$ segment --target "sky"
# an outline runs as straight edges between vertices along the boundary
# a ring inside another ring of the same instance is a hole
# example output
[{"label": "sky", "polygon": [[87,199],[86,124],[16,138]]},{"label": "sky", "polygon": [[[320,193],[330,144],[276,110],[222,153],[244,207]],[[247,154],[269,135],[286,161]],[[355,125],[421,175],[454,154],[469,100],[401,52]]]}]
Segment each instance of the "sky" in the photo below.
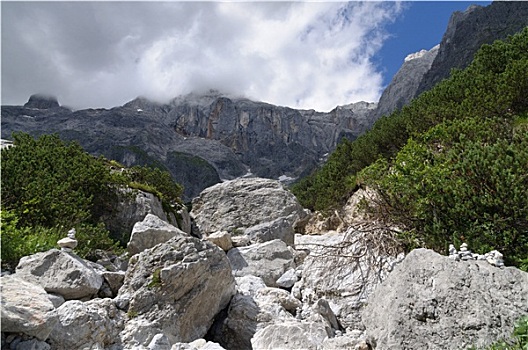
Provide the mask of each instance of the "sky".
[{"label": "sky", "polygon": [[34,92],[57,96],[61,104],[75,109],[119,106],[139,96],[162,103],[180,95],[212,89],[227,94],[294,108],[328,111],[337,106],[360,101],[376,102],[408,54],[431,48],[440,42],[452,11],[464,10],[472,3],[486,5],[491,2],[398,2],[394,1],[374,2],[208,2],[43,2],[1,1],[1,105],[23,105]]}]

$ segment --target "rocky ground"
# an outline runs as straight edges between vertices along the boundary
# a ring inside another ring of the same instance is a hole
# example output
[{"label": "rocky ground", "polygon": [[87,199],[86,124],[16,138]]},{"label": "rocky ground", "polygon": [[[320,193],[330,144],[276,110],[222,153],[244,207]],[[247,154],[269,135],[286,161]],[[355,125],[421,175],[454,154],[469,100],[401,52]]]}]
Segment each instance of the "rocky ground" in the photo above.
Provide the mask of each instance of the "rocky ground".
[{"label": "rocky ground", "polygon": [[471,345],[483,346],[510,334],[515,320],[528,313],[528,274],[512,267],[496,267],[484,260],[458,260],[421,248],[404,256],[381,230],[372,225],[359,224],[351,201],[339,224],[340,230],[329,231],[316,228],[326,226],[316,222],[277,181],[255,178],[248,178],[224,182],[207,189],[193,201],[193,211],[176,227],[153,213],[153,203],[139,209],[144,218],[133,226],[127,256],[117,257],[102,253],[96,263],[81,259],[72,251],[55,249],[23,258],[14,273],[1,276],[2,330],[2,349],[28,350],[65,349],[135,349],[168,350],[187,349],[444,349],[465,348]]}]

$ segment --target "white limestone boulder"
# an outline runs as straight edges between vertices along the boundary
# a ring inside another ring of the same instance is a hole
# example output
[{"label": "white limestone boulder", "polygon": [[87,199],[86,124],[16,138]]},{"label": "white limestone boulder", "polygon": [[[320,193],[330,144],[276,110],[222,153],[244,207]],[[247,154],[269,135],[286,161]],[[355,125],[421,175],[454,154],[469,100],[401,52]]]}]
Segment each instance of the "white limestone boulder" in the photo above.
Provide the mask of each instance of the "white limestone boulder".
[{"label": "white limestone boulder", "polygon": [[295,349],[316,350],[320,349],[323,343],[329,336],[325,327],[323,324],[314,322],[303,322],[296,320],[272,324],[256,332],[251,341],[253,349],[265,350],[266,349]]},{"label": "white limestone boulder", "polygon": [[152,247],[160,243],[163,243],[176,236],[188,236],[187,234],[176,227],[161,219],[157,216],[152,214],[147,214],[143,221],[136,223],[133,228],[129,243],[128,242],[127,249],[131,256],[132,255],[139,253],[144,250]]},{"label": "white limestone boulder", "polygon": [[227,306],[235,291],[235,282],[225,253],[212,243],[188,236],[177,236],[164,243],[157,245],[134,256],[130,260],[123,287],[119,291],[117,302],[122,307],[127,307],[130,318],[120,336],[124,344],[130,347],[137,346],[147,346],[156,334],[163,333],[172,344],[178,342],[185,343],[205,336],[216,315]]},{"label": "white limestone boulder", "polygon": [[119,333],[123,329],[125,317],[124,313],[117,309],[113,301],[108,298],[103,299],[96,299],[85,302],[75,300],[67,301],[56,310],[57,312],[59,321],[51,333],[48,340],[53,349],[106,349],[113,345],[119,344]]},{"label": "white limestone boulder", "polygon": [[94,269],[90,264],[73,253],[55,249],[48,250],[50,251],[35,254],[30,256],[23,257],[16,268],[16,276],[32,283],[42,286],[47,292],[61,295],[66,300],[91,298],[97,294],[103,282],[103,278]]},{"label": "white limestone boulder", "polygon": [[2,332],[23,333],[41,340],[46,340],[58,321],[57,313],[45,290],[40,286],[25,281],[13,275],[0,277],[1,284],[0,285],[1,291],[0,295],[1,305],[1,322]]},{"label": "white limestone boulder", "polygon": [[415,249],[399,264],[383,283],[379,285],[369,298],[368,303],[363,312],[363,320],[368,336],[374,338],[379,348],[394,349],[464,349],[469,347],[486,348],[492,343],[500,339],[508,339],[511,335],[515,321],[528,314],[528,273],[512,267],[496,267],[482,260],[457,261],[427,249]]},{"label": "white limestone boulder", "polygon": [[234,276],[239,277],[250,275],[260,277],[264,280],[265,284],[270,287],[277,287],[276,281],[288,270],[295,267],[294,256],[291,249],[282,241],[278,239],[271,241],[246,247],[232,248],[227,254]]},{"label": "white limestone boulder", "polygon": [[292,234],[295,223],[305,218],[306,213],[293,194],[284,188],[280,182],[271,179],[253,178],[239,178],[239,179],[223,182],[210,187],[201,192],[200,196],[194,199],[191,215],[195,220],[196,226],[203,236],[207,236],[214,232],[221,231],[228,231],[234,236],[244,234],[246,230],[258,225],[264,225],[256,228],[252,231],[248,231],[256,241],[267,241],[275,239],[282,239],[291,246],[293,242]]}]

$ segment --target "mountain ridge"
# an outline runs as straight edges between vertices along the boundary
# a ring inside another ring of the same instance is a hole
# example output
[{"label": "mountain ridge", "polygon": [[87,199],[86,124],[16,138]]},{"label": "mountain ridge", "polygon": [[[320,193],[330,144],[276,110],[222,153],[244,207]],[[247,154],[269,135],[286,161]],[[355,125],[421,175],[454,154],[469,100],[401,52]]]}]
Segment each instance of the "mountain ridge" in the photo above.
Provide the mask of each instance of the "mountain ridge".
[{"label": "mountain ridge", "polygon": [[[176,97],[166,104],[151,101],[143,97],[139,97],[120,106],[107,109],[88,109],[72,111],[57,104],[47,105],[48,98],[40,102],[43,108],[30,108],[26,106],[2,106],[2,138],[9,139],[12,132],[20,131],[27,132],[35,136],[45,133],[58,133],[63,138],[77,141],[90,153],[115,159],[126,165],[160,165],[168,169],[177,181],[181,182],[186,189],[186,199],[191,199],[206,187],[225,179],[232,179],[249,173],[267,178],[296,178],[312,171],[328,153],[332,151],[342,137],[355,138],[371,126],[369,115],[375,104],[363,103],[341,106],[327,113],[310,110],[298,110],[240,97],[227,96],[219,92],[213,91],[207,94],[192,94]],[[192,168],[194,172],[204,171],[209,174],[205,182],[193,183],[192,174],[181,173],[180,168]],[[29,99],[37,103],[40,95],[34,95]],[[195,168],[199,162],[203,167]],[[173,162],[187,162],[178,165]]]}]

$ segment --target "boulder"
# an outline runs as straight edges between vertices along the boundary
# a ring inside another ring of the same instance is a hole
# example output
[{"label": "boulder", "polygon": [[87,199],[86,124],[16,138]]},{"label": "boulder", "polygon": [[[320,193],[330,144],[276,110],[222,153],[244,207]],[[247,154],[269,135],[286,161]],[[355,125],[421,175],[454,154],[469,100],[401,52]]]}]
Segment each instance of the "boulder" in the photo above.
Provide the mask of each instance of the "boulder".
[{"label": "boulder", "polygon": [[281,222],[276,223],[282,231],[287,224],[293,228],[295,221],[307,215],[293,194],[286,190],[280,182],[274,180],[258,178],[240,178],[235,180],[227,181],[217,184],[204,190],[193,201],[193,208],[191,213],[201,234],[206,236],[217,231],[227,231],[237,235],[241,234],[247,229],[259,224],[268,223],[280,218],[287,220],[288,224]]},{"label": "boulder", "polygon": [[292,268],[285,272],[276,282],[277,286],[283,288],[287,289],[292,288],[294,284],[298,281],[298,277],[295,269]]},{"label": "boulder", "polygon": [[312,322],[303,322],[296,320],[272,324],[256,332],[254,336],[251,340],[252,347],[259,350],[270,349],[311,349],[315,350],[320,349],[325,339],[330,337],[323,324]]},{"label": "boulder", "polygon": [[257,331],[271,324],[288,320],[292,321],[296,319],[293,313],[285,308],[295,311],[295,308],[300,307],[300,301],[293,298],[286,291],[275,288],[260,288],[255,292],[254,290],[246,294],[237,293],[233,298],[229,306],[226,317],[217,321],[210,331],[213,340],[219,342],[225,349],[252,350],[251,340]]},{"label": "boulder", "polygon": [[292,224],[295,220],[289,217],[282,217],[272,221],[264,222],[249,228],[245,230],[245,235],[248,236],[252,243],[260,243],[270,241],[276,239],[280,239],[290,246],[294,246],[294,237],[295,233]]},{"label": "boulder", "polygon": [[156,334],[152,339],[148,346],[148,350],[171,350],[171,345],[168,339],[165,335],[160,333],[161,334]]},{"label": "boulder", "polygon": [[111,297],[113,297],[117,296],[119,289],[120,289],[124,282],[125,272],[121,271],[115,272],[106,271],[101,274],[103,276],[104,280],[107,284],[111,292]]},{"label": "boulder", "polygon": [[259,290],[255,297],[258,302],[261,306],[261,308],[266,308],[265,305],[280,305],[283,309],[287,311],[293,315],[300,309],[302,305],[301,301],[295,298],[288,292],[282,289],[276,288],[267,287]]},{"label": "boulder", "polygon": [[55,309],[46,292],[42,287],[23,280],[13,275],[0,277],[1,284],[0,285],[1,291],[0,295],[1,301],[1,322],[2,332],[23,333],[41,340],[46,340],[57,323],[58,319]]},{"label": "boulder", "polygon": [[177,236],[164,243],[159,244],[132,257],[116,302],[122,308],[127,307],[129,319],[121,336],[123,343],[129,346],[147,346],[154,336],[159,333],[165,334],[171,343],[181,342],[185,343],[204,336],[218,313],[227,306],[235,291],[235,284],[226,254],[216,246],[207,241],[202,241],[190,236]]},{"label": "boulder", "polygon": [[172,346],[171,350],[225,350],[224,348],[217,343],[205,340],[201,338],[189,343],[177,343]]},{"label": "boulder", "polygon": [[277,285],[276,281],[288,270],[294,267],[294,257],[291,250],[283,241],[277,239],[266,243],[252,245],[247,247],[233,248],[227,254],[234,276],[239,277],[249,275],[261,277],[267,286],[276,287]]},{"label": "boulder", "polygon": [[142,222],[138,222],[134,225],[130,239],[127,246],[128,252],[132,255],[136,254],[144,250],[152,247],[160,243],[163,243],[176,236],[187,236],[187,234],[169,223],[152,214],[147,214]]},{"label": "boulder", "polygon": [[50,301],[51,301],[55,308],[57,308],[62,305],[65,301],[64,297],[61,296],[61,295],[50,293],[47,294],[47,295]]},{"label": "boulder", "polygon": [[262,279],[262,278],[250,275],[248,275],[241,277],[235,277],[236,283],[236,288],[238,293],[245,295],[255,296],[258,291],[267,287]]},{"label": "boulder", "polygon": [[456,261],[426,249],[415,249],[394,270],[382,284],[373,292],[363,313],[363,321],[368,335],[375,339],[379,349],[459,349],[475,346],[479,348],[484,347],[497,340],[510,335],[515,321],[528,313],[528,273],[512,267],[498,268],[482,260]]},{"label": "boulder", "polygon": [[403,253],[396,257],[398,250],[394,249],[391,255],[378,249],[383,245],[375,243],[383,241],[385,246],[390,246],[389,239],[374,229],[356,230],[352,228],[343,233],[335,233],[318,236],[296,235],[296,248],[309,250],[309,255],[304,259],[301,280],[294,285],[292,291],[296,294],[301,293],[303,304],[312,305],[320,299],[326,299],[343,328],[361,328],[361,310],[366,303],[368,297],[378,284],[382,282],[393,268],[394,264],[403,259]]},{"label": "boulder", "polygon": [[76,299],[91,298],[97,294],[103,282],[103,278],[84,260],[73,253],[55,249],[48,250],[50,251],[35,254],[30,256],[23,257],[16,268],[16,275],[22,279],[42,286],[47,292],[61,295],[67,300]]},{"label": "boulder", "polygon": [[227,252],[229,250],[233,247],[231,236],[227,231],[217,231],[219,232],[215,232],[210,235],[206,237],[206,239],[219,247],[223,250]]},{"label": "boulder", "polygon": [[59,321],[51,333],[48,340],[53,349],[107,349],[112,345],[119,344],[119,334],[124,325],[124,313],[118,310],[111,299],[96,299],[85,302],[75,300],[67,301],[57,309]]},{"label": "boulder", "polygon": [[[154,215],[166,222],[178,227],[178,221],[173,213],[167,213],[164,209],[160,199],[155,195],[151,193],[129,188],[122,188],[118,194],[118,204],[112,214],[104,217],[103,219],[112,236],[122,242],[123,244],[129,241],[131,231],[136,223],[143,221],[148,214]],[[186,229],[190,232],[190,228],[186,227],[187,222],[186,219],[188,215],[187,209],[183,207],[179,209],[181,213],[182,230]]]}]

